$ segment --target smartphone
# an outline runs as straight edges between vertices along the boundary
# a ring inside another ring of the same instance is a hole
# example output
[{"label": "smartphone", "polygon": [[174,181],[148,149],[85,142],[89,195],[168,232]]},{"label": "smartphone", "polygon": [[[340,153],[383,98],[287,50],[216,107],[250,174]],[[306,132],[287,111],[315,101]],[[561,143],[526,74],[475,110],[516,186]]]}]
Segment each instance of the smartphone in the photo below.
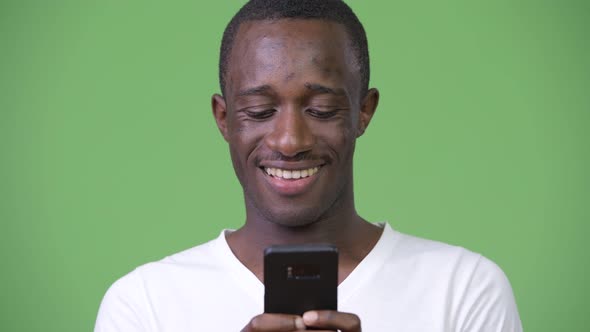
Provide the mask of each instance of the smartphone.
[{"label": "smartphone", "polygon": [[335,246],[322,244],[306,244],[304,245],[290,245],[272,246],[265,249],[264,254],[264,276],[265,294],[264,301],[265,313],[279,313],[301,315],[308,310],[337,310],[338,257],[338,251]]}]

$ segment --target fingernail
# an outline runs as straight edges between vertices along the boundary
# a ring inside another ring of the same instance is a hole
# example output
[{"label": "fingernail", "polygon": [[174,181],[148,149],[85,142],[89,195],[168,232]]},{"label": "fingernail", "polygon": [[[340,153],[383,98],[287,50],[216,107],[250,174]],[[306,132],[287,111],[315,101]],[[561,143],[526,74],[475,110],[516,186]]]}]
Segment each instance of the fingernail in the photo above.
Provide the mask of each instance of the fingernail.
[{"label": "fingernail", "polygon": [[297,317],[295,320],[295,323],[296,329],[301,330],[305,330],[306,328],[306,326],[303,319],[301,317]]},{"label": "fingernail", "polygon": [[308,324],[314,323],[318,318],[318,313],[314,311],[309,311],[303,314],[303,321]]}]

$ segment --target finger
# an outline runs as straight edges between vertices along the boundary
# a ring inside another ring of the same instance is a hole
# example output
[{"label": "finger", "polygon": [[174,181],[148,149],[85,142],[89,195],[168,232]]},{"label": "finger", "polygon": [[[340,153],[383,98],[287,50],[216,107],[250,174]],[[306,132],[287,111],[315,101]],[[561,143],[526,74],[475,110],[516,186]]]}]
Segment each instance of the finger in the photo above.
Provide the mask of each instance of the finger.
[{"label": "finger", "polygon": [[306,327],[301,316],[281,314],[266,314],[266,313],[254,317],[242,331],[243,332],[259,332],[270,331],[274,332],[304,330]]},{"label": "finger", "polygon": [[359,317],[354,314],[328,310],[320,310],[318,311],[309,311],[303,314],[303,320],[306,326],[336,330],[340,330],[343,332],[361,332],[361,323]]}]

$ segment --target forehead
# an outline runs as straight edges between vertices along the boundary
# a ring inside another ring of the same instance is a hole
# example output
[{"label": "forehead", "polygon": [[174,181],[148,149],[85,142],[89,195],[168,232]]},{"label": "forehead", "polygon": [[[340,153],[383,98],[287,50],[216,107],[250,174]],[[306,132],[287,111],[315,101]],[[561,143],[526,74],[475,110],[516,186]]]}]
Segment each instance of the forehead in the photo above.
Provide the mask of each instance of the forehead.
[{"label": "forehead", "polygon": [[237,91],[246,87],[261,85],[284,85],[291,82],[308,83],[326,83],[332,85],[349,85],[359,80],[359,69],[344,26],[334,22],[312,19],[282,19],[270,21],[251,21],[241,24],[234,40],[234,44],[229,58],[227,72],[228,76],[227,88],[232,91]]}]

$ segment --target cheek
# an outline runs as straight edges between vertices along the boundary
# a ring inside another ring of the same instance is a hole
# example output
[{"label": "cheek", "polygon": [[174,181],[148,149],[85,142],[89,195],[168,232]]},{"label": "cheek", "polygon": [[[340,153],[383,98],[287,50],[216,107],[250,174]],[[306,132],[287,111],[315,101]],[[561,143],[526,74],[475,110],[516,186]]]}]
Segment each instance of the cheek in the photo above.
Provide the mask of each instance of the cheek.
[{"label": "cheek", "polygon": [[250,173],[257,170],[252,166],[251,159],[253,149],[251,144],[250,144],[239,135],[234,133],[230,142],[229,146],[232,164],[235,174],[244,190],[249,190],[250,186],[249,182],[253,179]]},{"label": "cheek", "polygon": [[255,140],[260,136],[263,135],[266,130],[268,130],[268,124],[264,122],[248,121],[250,120],[245,119],[243,115],[235,114],[231,114],[228,120],[228,133],[231,141],[233,141],[243,145]]},{"label": "cheek", "polygon": [[234,171],[240,182],[243,183],[244,178],[244,167],[242,159],[243,159],[241,155],[239,146],[236,146],[235,143],[230,143],[229,147],[231,159]]},{"label": "cheek", "polygon": [[314,132],[319,140],[325,142],[329,147],[332,150],[342,157],[344,157],[341,155],[346,153],[347,148],[353,146],[355,138],[355,131],[351,124],[351,118],[348,118],[330,123],[319,123],[314,126]]},{"label": "cheek", "polygon": [[234,167],[240,167],[240,169],[245,168],[245,164],[249,162],[254,155],[254,151],[259,147],[261,141],[265,134],[266,130],[269,130],[265,124],[245,121],[230,121],[228,128],[230,145],[230,150]]}]

